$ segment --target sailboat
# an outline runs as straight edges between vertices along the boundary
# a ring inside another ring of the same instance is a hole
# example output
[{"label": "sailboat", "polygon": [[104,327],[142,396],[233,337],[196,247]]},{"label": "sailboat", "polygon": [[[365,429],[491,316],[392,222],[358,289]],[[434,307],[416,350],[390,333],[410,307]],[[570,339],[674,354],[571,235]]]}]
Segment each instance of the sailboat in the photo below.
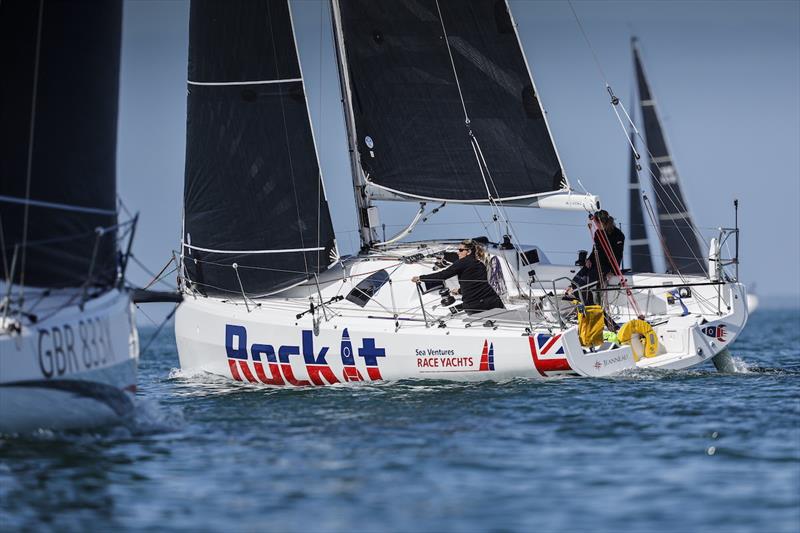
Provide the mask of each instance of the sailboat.
[{"label": "sailboat", "polygon": [[[642,203],[644,197],[650,218],[658,221],[653,226],[659,237],[660,248],[667,264],[667,272],[704,276],[709,272],[709,264],[704,258],[700,241],[702,237],[693,222],[659,117],[654,96],[645,73],[638,38],[632,37],[631,43],[638,95],[638,100],[647,141],[646,152],[649,156],[651,187],[656,200],[655,206],[651,205],[646,196],[641,194],[639,176],[641,166],[632,154],[630,161],[629,184],[629,207],[631,230],[630,251],[633,270],[639,272],[653,271],[653,263],[646,232]],[[758,304],[758,298],[749,292],[746,297],[749,312],[754,311]],[[635,140],[635,134],[631,131],[630,138]]]},{"label": "sailboat", "polygon": [[[625,324],[630,335],[584,336],[577,326],[589,307],[562,301],[578,266],[553,264],[539,247],[519,241],[507,214],[510,207],[574,210],[581,218],[599,209],[598,197],[573,190],[560,161],[507,1],[420,0],[414,3],[366,0],[332,0],[331,8],[361,247],[356,256],[342,256],[337,247],[311,125],[289,3],[285,0],[231,4],[193,0],[190,12],[186,164],[180,289],[185,297],[176,314],[175,331],[181,368],[188,373],[209,373],[252,384],[298,387],[381,380],[438,379],[465,381],[612,375],[635,368],[683,369],[706,361],[736,339],[747,319],[743,286],[723,273],[720,260],[710,275],[618,273],[596,289],[610,326]],[[411,283],[414,277],[440,270],[453,262],[461,238],[407,242],[407,237],[433,213],[453,204],[489,206],[510,231],[501,243],[484,239],[492,285],[502,297],[505,308],[468,314],[448,294],[454,279],[442,286]],[[419,205],[409,225],[390,239],[378,239],[380,201],[400,201]]]},{"label": "sailboat", "polygon": [[127,235],[129,252],[136,221],[118,222],[116,187],[116,135],[122,13],[122,2],[71,2],[11,0],[0,3],[0,36],[3,70],[0,157],[0,215],[3,273],[0,295],[0,433],[28,432],[33,430],[87,428],[121,420],[132,412],[138,356],[138,340],[129,296],[122,283],[128,253],[120,253],[119,246]]}]

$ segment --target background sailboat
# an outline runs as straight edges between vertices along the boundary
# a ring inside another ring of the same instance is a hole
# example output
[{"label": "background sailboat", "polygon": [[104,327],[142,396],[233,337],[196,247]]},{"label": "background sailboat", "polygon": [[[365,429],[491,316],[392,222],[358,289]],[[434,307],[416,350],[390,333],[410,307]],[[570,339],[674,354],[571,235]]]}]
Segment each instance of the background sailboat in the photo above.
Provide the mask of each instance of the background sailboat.
[{"label": "background sailboat", "polygon": [[[631,43],[638,93],[638,100],[647,141],[646,149],[641,151],[648,156],[651,188],[656,199],[655,209],[646,199],[646,208],[652,216],[657,216],[658,224],[654,226],[668,272],[706,275],[708,265],[699,240],[702,236],[692,219],[668,146],[656,105],[655,98],[645,74],[637,37],[632,37]],[[641,194],[637,161],[632,154],[629,169],[630,252],[633,271],[652,271],[653,260],[650,251],[641,203],[646,196]],[[748,307],[751,312],[758,306],[758,300],[754,294],[747,294]],[[635,135],[631,134],[631,138],[635,140]]]},{"label": "background sailboat", "polygon": [[650,168],[651,186],[655,197],[658,222],[657,230],[661,241],[668,272],[701,275],[707,274],[707,265],[704,259],[705,255],[699,241],[701,236],[693,221],[683,194],[679,176],[675,167],[660,121],[654,96],[651,90],[642,64],[637,40],[633,37],[632,46],[641,114],[647,141],[647,151]]},{"label": "background sailboat", "polygon": [[135,221],[118,224],[116,185],[116,137],[122,2],[17,1],[0,2],[0,46],[3,72],[0,123],[0,213],[3,271],[0,314],[0,431],[25,431],[37,428],[67,428],[92,426],[116,420],[132,411],[139,348],[129,298],[121,283],[128,255],[118,252],[118,232],[132,238]]}]

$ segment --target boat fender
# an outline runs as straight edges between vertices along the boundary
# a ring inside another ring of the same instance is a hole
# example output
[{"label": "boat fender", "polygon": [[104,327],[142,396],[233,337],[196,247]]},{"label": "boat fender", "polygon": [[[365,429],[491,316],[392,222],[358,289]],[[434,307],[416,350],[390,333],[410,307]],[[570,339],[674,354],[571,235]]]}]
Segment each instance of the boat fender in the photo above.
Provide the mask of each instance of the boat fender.
[{"label": "boat fender", "polygon": [[634,335],[638,335],[643,343],[643,355],[649,358],[657,356],[658,347],[658,339],[651,325],[646,321],[639,319],[635,319],[624,324],[618,333],[618,337],[620,342],[632,345],[633,352],[635,360],[638,360],[640,355],[638,351],[631,341]]}]

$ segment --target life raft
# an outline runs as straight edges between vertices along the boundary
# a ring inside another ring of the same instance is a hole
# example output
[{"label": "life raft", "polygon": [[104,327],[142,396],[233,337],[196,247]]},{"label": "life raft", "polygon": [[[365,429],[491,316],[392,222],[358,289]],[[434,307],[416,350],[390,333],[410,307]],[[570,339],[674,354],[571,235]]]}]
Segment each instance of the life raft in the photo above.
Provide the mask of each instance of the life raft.
[{"label": "life raft", "polygon": [[[617,334],[620,342],[631,345],[635,361],[637,361],[643,356],[649,358],[655,357],[658,352],[658,339],[651,325],[646,321],[639,319],[635,319],[624,324]],[[636,346],[638,343],[631,342],[634,335],[638,335],[641,341],[641,346]],[[639,347],[643,347],[642,352],[637,351]]]}]

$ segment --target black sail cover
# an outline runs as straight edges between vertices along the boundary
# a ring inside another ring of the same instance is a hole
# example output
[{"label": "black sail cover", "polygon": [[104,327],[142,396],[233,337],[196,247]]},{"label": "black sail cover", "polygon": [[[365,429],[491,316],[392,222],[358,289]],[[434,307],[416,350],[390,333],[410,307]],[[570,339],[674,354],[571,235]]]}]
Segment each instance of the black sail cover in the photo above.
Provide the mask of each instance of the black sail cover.
[{"label": "black sail cover", "polygon": [[668,149],[656,108],[655,102],[643,69],[638,47],[634,39],[633,50],[640,104],[650,158],[651,177],[658,213],[659,225],[669,269],[685,274],[706,275],[706,270],[703,252],[697,238],[694,225],[682,192],[679,178]]},{"label": "black sail cover", "polygon": [[334,234],[320,174],[287,0],[240,0],[232,3],[218,0],[192,0],[190,12],[186,162],[184,200],[184,263],[189,278],[203,294],[231,297],[244,291],[250,296],[270,293],[301,282],[331,264],[330,252],[334,247]]},{"label": "black sail cover", "polygon": [[[631,267],[635,272],[654,272],[650,247],[643,215],[641,187],[637,167],[638,163],[634,151],[630,149],[629,186],[629,201],[630,235],[628,242],[630,247]],[[635,147],[635,137],[632,131],[630,137],[633,141]]]},{"label": "black sail cover", "polygon": [[16,247],[17,255],[12,282],[44,288],[78,287],[83,285],[108,286],[117,279],[116,232],[112,229],[98,238],[96,228],[113,228],[116,224],[116,140],[122,9],[122,1],[59,1],[3,0],[0,4],[0,62],[3,80],[0,84],[0,216],[4,269],[10,269]]},{"label": "black sail cover", "polygon": [[[350,84],[349,104],[352,109],[356,129],[354,141],[364,173],[371,182],[405,196],[453,201],[487,201],[489,195],[470,140],[464,107],[490,173],[489,190],[494,198],[524,197],[560,189],[563,175],[505,0],[437,0],[419,0],[336,0],[341,14],[340,31],[343,39]],[[454,60],[451,65],[448,43]]]}]

